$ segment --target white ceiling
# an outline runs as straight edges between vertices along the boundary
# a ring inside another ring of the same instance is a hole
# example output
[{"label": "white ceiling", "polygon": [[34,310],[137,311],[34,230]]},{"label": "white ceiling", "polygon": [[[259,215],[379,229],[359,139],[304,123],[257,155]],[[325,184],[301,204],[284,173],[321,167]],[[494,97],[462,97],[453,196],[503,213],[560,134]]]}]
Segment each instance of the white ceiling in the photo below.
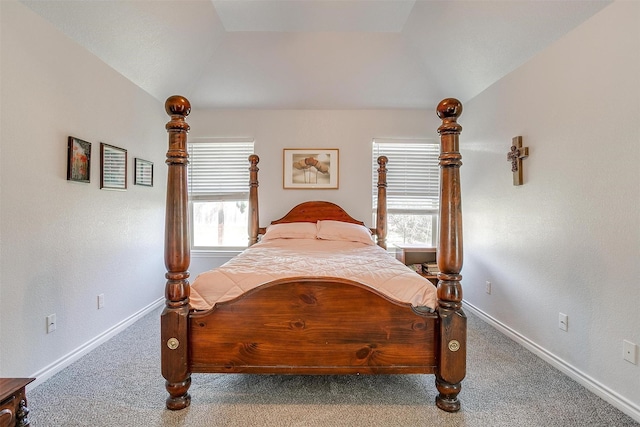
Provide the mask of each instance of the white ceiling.
[{"label": "white ceiling", "polygon": [[545,1],[533,0],[470,1],[446,0],[49,0],[20,0],[26,5],[137,85],[161,101],[174,94],[187,96],[195,108],[278,108],[339,109],[398,108],[433,108],[443,97],[456,97],[465,103],[607,5],[610,1],[564,0]]}]

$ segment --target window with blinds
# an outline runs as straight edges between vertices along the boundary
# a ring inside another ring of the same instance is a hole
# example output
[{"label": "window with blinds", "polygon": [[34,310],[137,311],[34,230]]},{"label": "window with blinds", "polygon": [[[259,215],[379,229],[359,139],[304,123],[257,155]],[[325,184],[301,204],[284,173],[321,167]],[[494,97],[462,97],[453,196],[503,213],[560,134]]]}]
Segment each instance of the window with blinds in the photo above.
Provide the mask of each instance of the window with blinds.
[{"label": "window with blinds", "polygon": [[198,249],[228,247],[246,247],[248,242],[248,226],[249,156],[254,152],[254,140],[207,139],[188,143],[189,162],[188,171],[188,188],[190,203],[190,213],[192,217],[192,247]]},{"label": "window with blinds", "polygon": [[382,155],[388,158],[387,169],[387,197],[388,243],[420,243],[435,245],[439,205],[439,145],[437,139],[374,139],[372,152],[373,170],[372,178],[373,198],[373,212],[375,216],[377,205],[377,158]]}]

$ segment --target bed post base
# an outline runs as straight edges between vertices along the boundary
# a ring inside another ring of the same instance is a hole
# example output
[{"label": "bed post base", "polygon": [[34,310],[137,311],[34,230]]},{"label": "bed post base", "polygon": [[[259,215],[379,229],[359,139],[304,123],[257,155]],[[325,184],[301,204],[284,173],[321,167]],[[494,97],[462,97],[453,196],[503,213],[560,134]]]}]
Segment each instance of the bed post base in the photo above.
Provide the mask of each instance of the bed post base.
[{"label": "bed post base", "polygon": [[166,382],[165,386],[170,395],[166,400],[166,405],[167,409],[172,410],[180,410],[185,408],[189,406],[191,401],[191,397],[188,391],[191,384],[191,377],[188,377],[187,380],[181,382],[175,383]]},{"label": "bed post base", "polygon": [[[435,384],[439,394],[436,398],[436,404],[440,409],[450,412],[457,412],[460,408],[460,402],[457,397],[462,388],[461,382],[466,374],[466,334],[467,320],[460,304],[455,308],[438,307],[438,311],[440,318],[440,360],[436,374]],[[440,294],[442,280],[442,278],[438,290]]]},{"label": "bed post base", "polygon": [[457,396],[461,390],[461,383],[453,384],[448,383],[436,378],[436,387],[439,393],[435,400],[437,407],[448,412],[456,412],[460,410],[460,402]]},{"label": "bed post base", "polygon": [[166,380],[165,387],[169,395],[166,400],[166,408],[172,410],[180,410],[189,406],[191,398],[188,392],[191,382],[191,375],[188,362],[188,336],[189,310],[188,306],[178,307],[171,307],[168,300],[167,305],[161,316],[161,342],[162,374]]}]

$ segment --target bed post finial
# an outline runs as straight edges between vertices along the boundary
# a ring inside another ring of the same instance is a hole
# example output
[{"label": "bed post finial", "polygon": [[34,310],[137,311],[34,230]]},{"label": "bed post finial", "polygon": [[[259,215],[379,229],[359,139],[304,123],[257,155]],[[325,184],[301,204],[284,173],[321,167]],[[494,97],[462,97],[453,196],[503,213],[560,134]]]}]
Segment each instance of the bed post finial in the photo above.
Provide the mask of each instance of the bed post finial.
[{"label": "bed post finial", "polygon": [[259,231],[259,216],[258,193],[258,188],[259,184],[258,179],[258,173],[259,169],[257,165],[259,162],[259,157],[253,153],[248,159],[250,163],[250,180],[249,184],[250,188],[249,199],[249,246],[257,243]]},{"label": "bed post finial", "polygon": [[442,124],[438,129],[441,139],[441,147],[439,160],[441,181],[439,231],[437,257],[437,263],[439,268],[437,293],[440,322],[440,343],[439,356],[440,362],[436,376],[436,384],[439,394],[436,398],[436,405],[445,411],[454,412],[460,409],[458,395],[461,390],[461,382],[466,373],[466,317],[462,309],[462,297],[461,274],[463,255],[461,200],[459,168],[462,165],[458,138],[462,128],[456,121],[463,111],[461,102],[453,98],[447,98],[440,102],[437,108],[437,114],[442,120]]},{"label": "bed post finial", "polygon": [[387,248],[386,244],[387,230],[387,202],[386,198],[387,180],[387,172],[386,165],[389,159],[385,156],[379,156],[377,160],[379,167],[377,170],[378,174],[378,181],[377,186],[378,190],[377,199],[376,226],[377,244],[381,247],[385,249]]},{"label": "bed post finial", "polygon": [[439,103],[437,107],[437,115],[443,122],[443,123],[438,130],[441,135],[445,130],[447,131],[460,133],[462,127],[457,122],[457,118],[461,115],[463,110],[462,103],[458,100],[454,98],[446,98]]},{"label": "bed post finial", "polygon": [[168,168],[165,225],[165,265],[167,270],[165,292],[165,308],[161,316],[161,345],[162,373],[166,381],[165,387],[169,394],[166,403],[167,408],[175,410],[187,407],[191,403],[188,391],[191,381],[191,377],[188,364],[188,323],[190,287],[189,280],[190,249],[187,180],[188,155],[186,146],[189,127],[185,119],[191,108],[189,101],[181,96],[172,96],[165,102],[165,109],[172,119],[165,125],[169,136],[169,147],[166,157]]},{"label": "bed post finial", "polygon": [[165,110],[169,116],[181,116],[185,117],[189,115],[191,110],[191,106],[189,101],[185,97],[177,95],[175,95],[168,98],[165,103]]}]

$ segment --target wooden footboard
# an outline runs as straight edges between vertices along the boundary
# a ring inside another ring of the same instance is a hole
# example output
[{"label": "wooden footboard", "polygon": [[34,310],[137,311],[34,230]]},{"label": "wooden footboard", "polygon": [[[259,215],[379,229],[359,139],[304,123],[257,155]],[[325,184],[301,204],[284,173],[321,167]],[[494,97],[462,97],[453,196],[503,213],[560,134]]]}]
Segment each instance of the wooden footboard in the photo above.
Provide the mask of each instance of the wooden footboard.
[{"label": "wooden footboard", "polygon": [[294,374],[368,374],[391,373],[434,373],[437,361],[435,344],[438,319],[436,314],[420,313],[412,309],[410,305],[394,301],[363,285],[346,279],[309,277],[275,281],[257,288],[231,301],[220,303],[207,312],[192,314],[190,318],[190,363],[192,372],[236,372]]}]

